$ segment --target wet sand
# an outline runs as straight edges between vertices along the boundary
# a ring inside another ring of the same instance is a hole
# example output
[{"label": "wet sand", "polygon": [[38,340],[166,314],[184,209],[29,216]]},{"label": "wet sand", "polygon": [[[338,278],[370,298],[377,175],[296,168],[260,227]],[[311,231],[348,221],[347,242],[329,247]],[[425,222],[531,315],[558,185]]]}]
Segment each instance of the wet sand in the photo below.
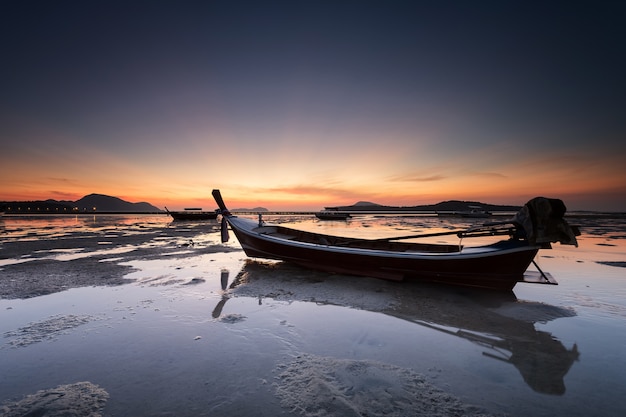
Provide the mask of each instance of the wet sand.
[{"label": "wet sand", "polygon": [[[389,416],[572,415],[573,408],[586,415],[620,409],[620,401],[607,408],[562,403],[570,398],[566,381],[585,351],[565,330],[563,341],[551,334],[551,323],[580,319],[585,306],[542,296],[536,285],[506,295],[318,273],[282,263],[247,260],[234,239],[224,246],[219,240],[218,223],[176,224],[152,218],[124,222],[66,225],[44,228],[4,224],[0,261],[0,305],[4,309],[0,358],[6,372],[0,378],[0,411],[5,415],[91,415],[96,416],[179,415]],[[582,266],[619,269],[620,256],[610,256]],[[620,319],[623,312],[611,300],[610,305]],[[577,281],[565,293],[578,292]]]},{"label": "wet sand", "polygon": [[106,402],[108,395],[103,389],[88,382],[80,382],[73,384],[60,386],[47,390],[43,390],[27,396],[23,399],[14,403],[9,403],[0,407],[1,416],[10,417],[39,416],[100,416],[100,413]]},{"label": "wet sand", "polygon": [[[134,270],[131,266],[121,264],[121,261],[148,260],[171,255],[178,258],[206,253],[223,252],[230,249],[216,242],[198,241],[198,229],[204,234],[214,232],[218,226],[214,223],[205,223],[170,226],[165,219],[162,227],[151,227],[155,224],[126,227],[118,225],[104,225],[91,230],[83,226],[75,229],[70,225],[61,235],[47,234],[45,230],[31,231],[25,236],[2,241],[2,257],[0,265],[4,264],[2,271],[3,277],[0,281],[0,299],[19,299],[30,298],[58,292],[73,288],[93,286],[112,286],[121,285],[134,281],[125,277]],[[58,230],[50,228],[50,232]]]}]

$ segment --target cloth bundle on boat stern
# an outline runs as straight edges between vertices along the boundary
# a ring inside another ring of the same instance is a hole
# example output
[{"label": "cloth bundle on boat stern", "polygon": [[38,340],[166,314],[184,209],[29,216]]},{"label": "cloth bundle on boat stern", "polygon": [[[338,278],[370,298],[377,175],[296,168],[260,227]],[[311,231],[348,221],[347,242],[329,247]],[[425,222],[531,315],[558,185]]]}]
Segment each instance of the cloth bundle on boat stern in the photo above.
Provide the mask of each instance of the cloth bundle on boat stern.
[{"label": "cloth bundle on boat stern", "polygon": [[571,227],[563,217],[566,211],[566,207],[562,200],[542,197],[535,197],[526,203],[522,209],[514,216],[513,222],[521,225],[526,233],[526,237],[531,244],[539,244],[557,242],[564,244],[578,246],[576,236],[580,234],[576,228]]}]

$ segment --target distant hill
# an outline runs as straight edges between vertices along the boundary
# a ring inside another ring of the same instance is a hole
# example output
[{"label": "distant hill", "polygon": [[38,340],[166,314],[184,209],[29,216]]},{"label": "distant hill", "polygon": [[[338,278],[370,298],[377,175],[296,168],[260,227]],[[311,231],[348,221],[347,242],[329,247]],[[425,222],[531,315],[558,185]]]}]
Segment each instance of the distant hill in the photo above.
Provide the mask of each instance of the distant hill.
[{"label": "distant hill", "polygon": [[74,202],[75,207],[78,207],[79,211],[97,211],[101,212],[105,211],[110,212],[150,212],[161,211],[160,209],[146,202],[132,203],[123,200],[119,198],[100,194],[90,194]]},{"label": "distant hill", "polygon": [[467,210],[472,206],[479,206],[484,209],[492,212],[496,211],[507,212],[512,211],[517,212],[522,206],[502,205],[497,205],[471,201],[451,200],[429,205],[403,206],[386,206],[374,203],[366,202],[361,201],[349,206],[344,206],[326,207],[326,209],[355,212],[362,211],[460,211]]},{"label": "distant hill", "polygon": [[125,201],[119,198],[100,194],[90,194],[76,201],[58,201],[51,199],[43,201],[33,201],[11,202],[5,203],[5,208],[7,213],[22,214],[34,213],[41,214],[65,214],[91,212],[142,213],[150,213],[161,212],[162,210],[146,202],[133,203]]},{"label": "distant hill", "polygon": [[247,212],[267,212],[268,210],[267,208],[261,207],[257,207],[253,208],[238,208],[230,210],[228,211],[233,212],[240,212],[238,213]]}]

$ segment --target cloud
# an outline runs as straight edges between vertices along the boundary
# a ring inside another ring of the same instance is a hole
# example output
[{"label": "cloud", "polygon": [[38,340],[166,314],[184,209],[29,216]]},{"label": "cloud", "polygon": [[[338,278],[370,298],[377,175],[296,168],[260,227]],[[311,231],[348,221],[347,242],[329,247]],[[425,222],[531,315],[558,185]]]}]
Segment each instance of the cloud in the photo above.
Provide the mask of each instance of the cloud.
[{"label": "cloud", "polygon": [[387,180],[394,182],[431,182],[444,180],[448,178],[448,177],[440,174],[423,176],[406,174],[408,175],[400,175],[391,177]]},{"label": "cloud", "polygon": [[74,179],[65,177],[46,177],[47,180],[51,182],[66,184],[70,184],[71,185],[76,183],[76,181]]},{"label": "cloud", "polygon": [[57,200],[65,200],[74,201],[78,199],[76,193],[67,192],[65,191],[51,190],[50,192],[49,190],[50,196],[50,198]]},{"label": "cloud", "polygon": [[320,196],[327,197],[350,198],[356,198],[360,195],[358,194],[340,187],[330,186],[295,185],[291,186],[266,188],[263,192],[274,193],[281,193],[293,196],[293,195],[317,197]]},{"label": "cloud", "polygon": [[506,175],[498,172],[483,172],[477,171],[475,172],[469,172],[468,175],[477,177],[492,178],[500,178],[505,179],[510,177]]}]

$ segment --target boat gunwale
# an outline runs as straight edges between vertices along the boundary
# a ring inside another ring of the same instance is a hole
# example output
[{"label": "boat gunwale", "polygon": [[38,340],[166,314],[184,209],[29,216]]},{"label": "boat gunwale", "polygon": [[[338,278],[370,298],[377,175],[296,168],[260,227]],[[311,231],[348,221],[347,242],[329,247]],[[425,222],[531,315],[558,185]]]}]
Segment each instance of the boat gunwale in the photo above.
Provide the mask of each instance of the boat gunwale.
[{"label": "boat gunwale", "polygon": [[[243,233],[252,238],[288,246],[311,249],[326,252],[339,253],[386,258],[437,260],[443,260],[447,259],[456,260],[471,259],[494,256],[494,254],[505,255],[513,253],[540,249],[540,245],[531,245],[522,242],[518,244],[513,240],[501,240],[492,244],[467,247],[461,247],[461,250],[446,252],[422,251],[400,251],[344,246],[340,246],[329,244],[308,242],[295,239],[295,236],[287,238],[288,235],[280,234],[263,233],[256,230],[262,228],[273,228],[293,231],[297,233],[309,233],[320,237],[343,238],[354,241],[367,242],[367,239],[363,239],[321,234],[313,232],[309,232],[278,225],[259,225],[250,219],[246,219],[231,215],[228,220],[236,223],[235,232]],[[457,245],[450,245],[411,243],[405,243],[405,245],[444,247],[460,247]],[[510,243],[515,243],[514,247],[502,248],[503,244]]]}]

